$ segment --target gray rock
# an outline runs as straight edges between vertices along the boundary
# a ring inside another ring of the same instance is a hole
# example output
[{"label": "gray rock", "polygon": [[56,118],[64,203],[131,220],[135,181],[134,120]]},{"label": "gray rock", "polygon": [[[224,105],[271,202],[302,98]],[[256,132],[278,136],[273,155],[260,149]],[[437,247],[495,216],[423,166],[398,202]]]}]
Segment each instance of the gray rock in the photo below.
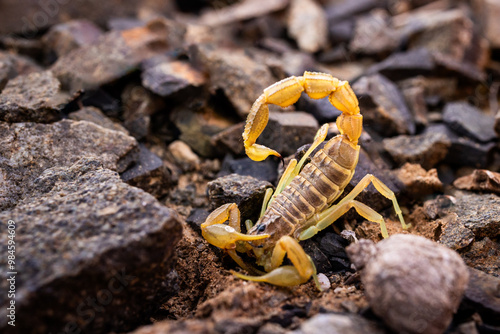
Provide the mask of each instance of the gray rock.
[{"label": "gray rock", "polygon": [[430,169],[445,158],[451,144],[449,140],[444,134],[428,132],[422,135],[410,136],[403,135],[392,138],[387,138],[382,141],[385,149],[397,163],[401,165],[408,162],[413,163],[417,163],[426,169]]},{"label": "gray rock", "polygon": [[131,134],[133,136],[137,139],[141,139],[147,136],[149,133],[151,122],[151,116],[156,112],[164,107],[164,104],[160,97],[158,97],[140,85],[131,84],[126,86],[121,95],[123,112],[123,124]]},{"label": "gray rock", "polygon": [[397,48],[400,43],[399,36],[389,25],[389,14],[384,10],[380,9],[371,11],[368,15],[362,17],[357,20],[355,25],[354,34],[350,43],[349,48],[351,52],[372,55],[381,54],[386,52],[390,52]]},{"label": "gray rock", "polygon": [[500,14],[500,5],[497,1],[493,0],[478,0],[473,2],[473,8],[477,16],[482,19],[478,22],[483,34],[487,38],[490,43],[492,48],[500,48],[500,37],[498,33],[500,27],[499,23],[497,19]]},{"label": "gray rock", "polygon": [[226,155],[222,163],[221,169],[217,176],[220,177],[232,174],[244,175],[253,177],[260,180],[274,183],[277,179],[278,175],[278,169],[279,163],[274,159],[267,159],[264,161],[256,162],[247,157],[238,159],[233,159],[230,155]]},{"label": "gray rock", "polygon": [[297,42],[299,49],[306,52],[313,53],[325,48],[328,42],[328,25],[326,16],[321,6],[314,1],[310,0],[291,0],[290,7],[288,11],[288,32]]},{"label": "gray rock", "polygon": [[208,183],[207,188],[210,204],[211,211],[227,203],[236,203],[241,213],[241,220],[242,224],[246,219],[251,219],[255,223],[260,213],[264,196],[266,189],[273,186],[268,182],[259,180],[249,176],[243,176],[235,174],[231,174],[217,179]]},{"label": "gray rock", "polygon": [[222,89],[229,100],[241,116],[247,115],[254,101],[262,94],[264,89],[276,81],[272,76],[268,68],[264,65],[257,62],[246,56],[243,51],[214,48],[204,45],[195,45],[190,50],[191,54],[195,61],[203,66],[209,74],[210,80],[210,85],[215,89]]},{"label": "gray rock", "polygon": [[387,333],[385,329],[379,325],[356,314],[319,314],[304,322],[298,330],[290,332],[292,334],[314,334],[321,333],[326,331],[330,333],[354,334],[382,334]]},{"label": "gray rock", "polygon": [[0,121],[11,122],[35,122],[46,123],[55,121],[61,118],[60,112],[65,105],[70,101],[69,95],[61,91],[61,84],[49,70],[42,72],[37,72],[25,75],[21,75],[9,81],[0,95]]},{"label": "gray rock", "polygon": [[435,64],[431,53],[425,49],[418,49],[393,54],[381,62],[374,65],[369,68],[366,73],[370,75],[372,74],[379,73],[393,80],[399,80],[423,74],[428,74],[435,69]]},{"label": "gray rock", "polygon": [[75,121],[86,121],[94,123],[100,126],[111,130],[118,131],[122,132],[128,135],[128,131],[119,123],[113,121],[104,114],[100,109],[90,106],[81,108],[77,111],[73,112],[68,115],[68,118]]},{"label": "gray rock", "polygon": [[457,310],[467,285],[469,277],[467,267],[457,253],[432,241],[419,236],[404,234],[397,234],[376,244],[369,240],[362,240],[347,247],[347,252],[351,260],[359,271],[365,288],[365,293],[372,310],[390,327],[396,332],[442,334],[451,321],[454,314]]},{"label": "gray rock", "polygon": [[443,117],[444,122],[448,124],[448,126],[459,134],[467,136],[478,141],[485,142],[495,139],[497,136],[494,130],[494,116],[485,114],[475,107],[464,102],[456,102],[452,103],[448,103],[444,108]]},{"label": "gray rock", "polygon": [[360,0],[358,1],[343,1],[339,3],[335,3],[329,4],[326,8],[327,17],[330,24],[340,21],[344,19],[351,19],[355,16],[363,13],[368,12],[376,8],[385,6],[384,0]]},{"label": "gray rock", "polygon": [[143,144],[139,144],[139,155],[133,166],[121,174],[122,180],[133,186],[140,188],[158,198],[162,197],[163,195],[167,194],[173,184],[172,174],[168,167],[164,165],[160,157],[148,150]]},{"label": "gray rock", "polygon": [[474,308],[480,315],[483,322],[494,325],[498,325],[498,320],[500,317],[500,297],[497,290],[500,288],[500,278],[489,275],[477,269],[469,268],[469,274],[470,278],[469,283],[465,292],[464,300],[464,304]]},{"label": "gray rock", "polygon": [[323,124],[327,122],[333,122],[342,112],[334,107],[326,98],[322,99],[313,99],[309,98],[306,94],[303,94],[297,103],[296,106],[297,109],[306,111],[314,116],[319,124]]},{"label": "gray rock", "polygon": [[471,229],[467,228],[464,224],[462,220],[455,214],[450,214],[439,221],[443,227],[438,242],[442,244],[451,249],[456,250],[462,249],[470,245],[474,240],[475,236]]},{"label": "gray rock", "polygon": [[0,132],[3,136],[0,140],[0,199],[0,210],[15,206],[18,201],[28,194],[33,186],[33,182],[45,169],[53,167],[69,167],[83,157],[97,157],[103,164],[105,168],[122,172],[126,169],[135,158],[137,143],[133,138],[123,133],[106,129],[92,123],[84,121],[77,122],[69,120],[64,120],[51,124],[23,123],[0,123]]},{"label": "gray rock", "polygon": [[406,104],[403,96],[396,85],[381,75],[376,74],[368,77],[363,77],[357,81],[353,86],[354,91],[358,97],[366,126],[371,128],[387,136],[398,134],[415,134],[415,124],[411,114]]},{"label": "gray rock", "polygon": [[[82,159],[72,166],[48,168],[34,182],[32,196],[24,199],[16,208],[0,213],[0,221],[5,230],[8,219],[16,223],[16,245],[23,245],[16,254],[16,328],[9,328],[10,333],[38,333],[59,332],[70,328],[90,333],[103,333],[129,330],[148,320],[151,313],[158,308],[161,300],[176,292],[166,276],[172,269],[175,243],[181,238],[182,228],[176,214],[159,203],[150,195],[121,181],[117,173],[103,168],[99,161],[91,159]],[[0,330],[6,330],[7,325],[6,308],[1,308]],[[2,252],[7,252],[7,233],[0,235]],[[0,299],[2,306],[8,303],[6,293]],[[0,284],[4,291],[7,287],[8,281],[3,280]],[[7,265],[5,256],[0,263],[5,269]]]},{"label": "gray rock", "polygon": [[498,278],[500,278],[500,244],[496,240],[485,237],[480,240],[475,241],[461,253],[462,257],[467,265],[481,271]]},{"label": "gray rock", "polygon": [[25,74],[29,74],[35,72],[41,72],[42,68],[38,65],[31,59],[24,56],[15,54],[10,52],[0,51],[0,92],[2,91],[8,81],[9,80],[14,78],[19,75]]},{"label": "gray rock", "polygon": [[80,20],[75,20],[59,24],[52,26],[46,34],[42,38],[44,45],[46,57],[50,60],[55,57],[57,58],[67,54],[78,47],[90,45],[97,41],[99,37],[103,34],[102,30],[92,22],[84,19]]},{"label": "gray rock", "polygon": [[236,155],[240,155],[244,154],[244,148],[242,134],[244,132],[245,122],[241,122],[230,127],[214,135],[212,138],[213,145],[220,148],[225,152],[230,152]]},{"label": "gray rock", "polygon": [[163,97],[169,96],[179,91],[191,86],[199,86],[205,84],[205,77],[188,63],[184,61],[170,61],[165,61],[144,70],[141,75],[143,86],[155,93]]},{"label": "gray rock", "polygon": [[91,89],[113,81],[122,77],[135,69],[140,62],[151,57],[165,52],[181,45],[185,29],[178,23],[164,19],[157,19],[149,22],[146,26],[123,31],[113,31],[101,36],[93,45],[83,46],[70,52],[56,61],[51,68],[66,89],[73,91],[81,89]]},{"label": "gray rock", "polygon": [[425,91],[423,87],[413,86],[415,87],[407,87],[402,89],[402,93],[415,121],[416,125],[422,127],[427,126],[428,122],[427,114],[428,112],[427,106],[425,101],[425,97],[424,93]]}]

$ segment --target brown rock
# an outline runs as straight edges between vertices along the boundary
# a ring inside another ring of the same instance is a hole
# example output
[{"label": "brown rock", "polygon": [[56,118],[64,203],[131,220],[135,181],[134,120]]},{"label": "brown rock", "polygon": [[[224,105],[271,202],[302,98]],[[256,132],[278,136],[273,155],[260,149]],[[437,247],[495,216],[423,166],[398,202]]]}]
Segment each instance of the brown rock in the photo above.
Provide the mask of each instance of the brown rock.
[{"label": "brown rock", "polygon": [[374,10],[369,14],[358,19],[355,25],[354,34],[349,45],[350,51],[363,54],[378,54],[392,51],[400,44],[399,37],[393,29],[388,25],[389,15],[385,10],[380,9],[378,10]]},{"label": "brown rock", "polygon": [[9,80],[14,78],[19,75],[25,74],[29,74],[35,72],[41,72],[42,68],[38,65],[31,59],[24,56],[11,53],[3,51],[0,51],[0,92],[2,91],[8,81]]},{"label": "brown rock", "polygon": [[203,334],[214,334],[219,333],[215,331],[213,322],[204,320],[193,319],[189,320],[165,321],[157,322],[152,325],[142,327],[130,333],[131,334],[165,334],[163,333],[180,334],[194,333]]},{"label": "brown rock", "polygon": [[451,249],[456,250],[462,249],[470,245],[474,240],[474,234],[469,228],[465,227],[463,221],[455,213],[451,213],[442,219],[438,220],[439,224],[444,227],[442,227],[442,231],[438,242]]},{"label": "brown rock", "polygon": [[319,4],[312,0],[291,0],[289,11],[288,24],[288,31],[291,37],[292,37],[296,40],[299,47],[302,51],[313,53],[325,48],[328,41],[327,39],[328,35],[327,20],[325,13]]},{"label": "brown rock", "polygon": [[459,178],[455,180],[453,184],[456,188],[464,190],[482,191],[495,193],[500,194],[500,173],[493,172],[488,170],[482,170],[476,169],[472,174],[465,176]]},{"label": "brown rock", "polygon": [[500,278],[500,246],[498,242],[486,237],[481,240],[477,241],[476,240],[466,252],[462,252],[462,257],[467,265],[474,268],[493,276]]},{"label": "brown rock", "polygon": [[493,140],[497,137],[494,128],[494,116],[483,113],[477,108],[465,102],[454,102],[446,104],[443,113],[443,121],[452,129],[460,135],[464,135],[478,141],[485,142]]},{"label": "brown rock", "polygon": [[236,155],[240,155],[244,153],[244,148],[242,134],[244,130],[245,124],[243,121],[230,127],[218,133],[211,138],[215,146],[219,147],[223,147],[225,151],[229,150],[231,152]]},{"label": "brown rock", "polygon": [[314,334],[326,331],[333,333],[354,334],[384,334],[385,330],[379,325],[356,314],[319,314],[304,322],[299,329],[289,333],[292,334]]},{"label": "brown rock", "polygon": [[500,287],[500,278],[489,275],[477,269],[469,268],[469,274],[470,278],[469,283],[465,292],[464,303],[470,305],[476,309],[481,316],[481,320],[485,322],[493,325],[498,322],[498,318],[500,315],[500,297],[498,294],[498,290]]},{"label": "brown rock", "polygon": [[[362,240],[348,247],[347,251],[351,260],[360,272],[366,295],[372,309],[387,325],[397,332],[441,334],[451,322],[453,315],[457,310],[468,282],[468,270],[463,261],[457,253],[425,238],[413,235],[399,234],[383,240],[375,245],[372,241]],[[432,294],[424,292],[432,290]]]},{"label": "brown rock", "polygon": [[491,44],[492,48],[500,48],[500,37],[498,33],[500,30],[500,24],[498,20],[500,13],[500,5],[498,1],[492,0],[476,0],[472,1],[473,7],[479,20],[478,21],[483,31],[484,36],[488,39]]},{"label": "brown rock", "polygon": [[46,123],[55,121],[61,118],[60,111],[71,99],[68,94],[61,91],[61,84],[54,76],[51,71],[43,71],[19,76],[9,81],[0,95],[0,121],[11,122],[33,122]]},{"label": "brown rock", "polygon": [[76,121],[86,121],[94,123],[104,128],[108,129],[122,132],[128,135],[128,131],[120,124],[113,121],[104,114],[100,109],[90,106],[89,107],[85,107],[77,111],[73,112],[68,115],[69,119]]},{"label": "brown rock", "polygon": [[437,169],[432,169],[427,171],[418,164],[405,163],[401,168],[396,171],[396,174],[399,179],[405,186],[405,191],[409,193],[413,197],[422,197],[442,190],[443,186],[442,182],[438,179]]},{"label": "brown rock", "polygon": [[427,115],[428,111],[425,99],[424,87],[413,87],[403,88],[402,92],[405,98],[406,103],[410,110],[417,126],[427,126],[428,122]]},{"label": "brown rock", "polygon": [[92,123],[84,121],[77,122],[69,120],[65,120],[50,124],[24,123],[0,123],[0,133],[4,134],[0,141],[0,154],[3,158],[0,162],[0,181],[0,191],[1,205],[0,210],[15,206],[18,201],[30,193],[34,181],[45,169],[55,167],[66,167],[70,166],[83,157],[97,157],[102,163],[104,167],[119,172],[123,172],[135,158],[137,143],[133,138],[121,132],[106,129]]},{"label": "brown rock", "polygon": [[403,135],[392,138],[387,138],[382,141],[385,149],[398,164],[403,164],[408,162],[413,163],[417,163],[426,169],[430,169],[445,158],[451,143],[445,135],[440,133],[429,133],[415,136],[409,136]]},{"label": "brown rock", "polygon": [[52,66],[52,70],[68,90],[90,89],[113,81],[125,75],[131,71],[142,61],[155,55],[161,54],[170,49],[180,47],[185,30],[179,23],[164,19],[157,19],[149,22],[146,26],[123,31],[113,31],[104,35],[93,44],[76,49],[61,58]]}]

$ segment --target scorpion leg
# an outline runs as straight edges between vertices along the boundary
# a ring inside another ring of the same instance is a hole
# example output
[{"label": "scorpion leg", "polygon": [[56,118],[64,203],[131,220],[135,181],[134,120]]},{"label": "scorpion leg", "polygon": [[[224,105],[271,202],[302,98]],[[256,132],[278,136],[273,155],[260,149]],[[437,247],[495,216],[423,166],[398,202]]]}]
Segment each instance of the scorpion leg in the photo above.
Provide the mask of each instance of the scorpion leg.
[{"label": "scorpion leg", "polygon": [[310,227],[300,233],[299,239],[304,240],[310,238],[330,225],[352,208],[356,210],[359,215],[370,221],[375,222],[380,224],[381,232],[383,237],[387,239],[388,234],[384,220],[382,216],[370,207],[362,203],[355,200],[348,200],[333,206],[321,213],[316,225]]},{"label": "scorpion leg", "polygon": [[[313,262],[296,240],[289,236],[284,236],[279,239],[273,251],[270,264],[266,270],[271,269],[268,273],[261,276],[250,276],[235,272],[232,273],[239,278],[252,281],[263,282],[279,286],[295,286],[307,282],[312,275],[319,290],[321,290],[316,274],[316,269]],[[284,258],[286,254],[294,266],[287,265],[280,267]]]},{"label": "scorpion leg", "polygon": [[[247,235],[240,233],[240,213],[236,203],[228,203],[213,211],[207,218],[205,222],[201,225],[202,235],[206,241],[215,246],[226,250],[228,253],[235,261],[239,265],[244,269],[250,271],[256,271],[255,269],[245,264],[241,258],[236,252],[237,244],[238,241],[250,241],[263,239],[269,237],[269,234],[255,235]],[[223,224],[228,221],[229,225]]]}]

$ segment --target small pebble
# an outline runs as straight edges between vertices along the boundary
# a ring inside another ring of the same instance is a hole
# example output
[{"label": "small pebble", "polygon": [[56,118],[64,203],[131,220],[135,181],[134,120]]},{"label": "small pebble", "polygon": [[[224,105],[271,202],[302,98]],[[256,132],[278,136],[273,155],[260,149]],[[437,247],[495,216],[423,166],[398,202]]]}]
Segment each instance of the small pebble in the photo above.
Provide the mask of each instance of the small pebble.
[{"label": "small pebble", "polygon": [[317,276],[318,280],[323,291],[329,290],[331,286],[331,284],[328,278],[325,274],[321,273],[320,272]]}]

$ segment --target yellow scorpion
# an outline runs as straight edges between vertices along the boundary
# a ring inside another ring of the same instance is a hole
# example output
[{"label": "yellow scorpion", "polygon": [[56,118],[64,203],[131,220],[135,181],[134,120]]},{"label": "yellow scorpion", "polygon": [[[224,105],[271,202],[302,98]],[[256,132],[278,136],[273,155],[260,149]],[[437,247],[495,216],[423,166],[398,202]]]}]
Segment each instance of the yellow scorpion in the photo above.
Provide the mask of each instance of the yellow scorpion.
[{"label": "yellow scorpion", "polygon": [[[235,203],[226,204],[213,211],[201,226],[203,236],[210,244],[226,250],[241,268],[260,276],[248,276],[232,271],[234,275],[243,279],[268,283],[280,286],[294,286],[307,282],[312,276],[320,290],[314,264],[297,241],[310,238],[330,225],[352,208],[369,221],[379,223],[383,238],[389,237],[383,217],[371,208],[353,199],[371,183],[384,196],[392,201],[395,210],[404,230],[410,226],[405,223],[394,193],[376,177],[370,174],[366,175],[353,190],[337,203],[332,205],[339,197],[353,176],[358,161],[360,148],[358,141],[362,131],[362,116],[359,109],[358,100],[347,81],[342,81],[328,74],[311,72],[305,72],[303,76],[297,77],[293,76],[269,86],[255,102],[250,111],[243,134],[244,145],[247,155],[255,161],[260,161],[271,155],[281,157],[279,153],[265,146],[256,144],[257,139],[267,125],[269,114],[268,103],[286,107],[295,103],[303,91],[311,98],[316,99],[328,97],[331,104],[342,112],[336,121],[340,134],[330,140],[311,158],[311,162],[303,166],[307,158],[326,138],[328,125],[323,125],[317,133],[313,143],[298,163],[296,159],[291,160],[273,193],[272,188],[266,191],[260,218],[254,226],[250,220],[245,222],[249,234],[242,234],[240,228],[240,211]],[[236,252],[253,254],[258,265],[264,267],[265,273],[246,264]],[[286,254],[293,265],[281,266]]]}]

